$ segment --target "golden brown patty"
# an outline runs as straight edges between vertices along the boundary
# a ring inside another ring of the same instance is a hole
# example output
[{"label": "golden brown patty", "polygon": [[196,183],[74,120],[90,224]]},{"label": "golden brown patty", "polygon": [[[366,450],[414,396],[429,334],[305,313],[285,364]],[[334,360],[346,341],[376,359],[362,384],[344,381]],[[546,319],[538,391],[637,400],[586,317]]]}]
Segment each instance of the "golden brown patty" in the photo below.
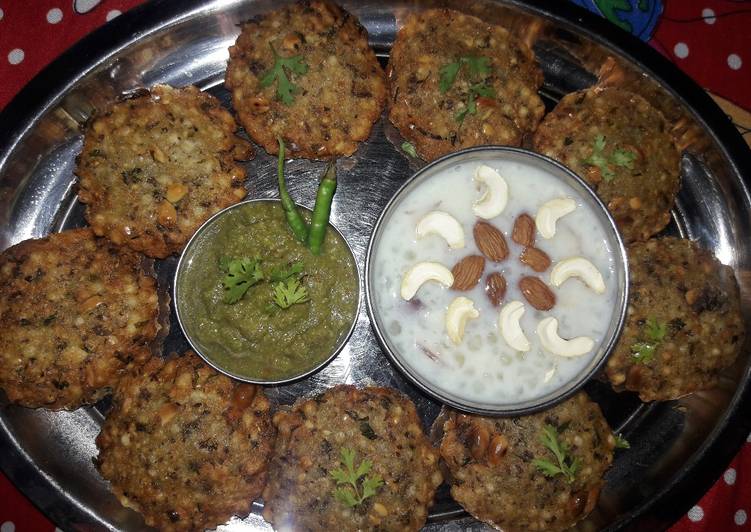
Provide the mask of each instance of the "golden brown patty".
[{"label": "golden brown patty", "polygon": [[[452,475],[451,495],[469,512],[477,518],[505,531],[524,530],[554,531],[568,528],[588,514],[596,504],[605,472],[611,463],[615,440],[598,406],[582,392],[571,399],[547,411],[519,418],[488,418],[449,411],[440,451]],[[546,475],[533,461],[543,460],[558,466],[556,455],[540,441],[547,426],[552,427],[560,444],[565,448],[566,466],[577,460],[572,482],[565,474]]]},{"label": "golden brown patty", "polygon": [[107,394],[126,372],[143,364],[150,355],[149,345],[159,331],[156,281],[143,272],[139,254],[94,237],[89,228],[56,233],[42,239],[21,242],[0,254],[0,385],[12,401],[28,407],[43,407],[51,409],[72,409],[95,402]]},{"label": "golden brown patty", "polygon": [[606,372],[614,388],[637,391],[643,401],[673,399],[695,391],[716,386],[720,371],[733,363],[743,344],[745,331],[740,308],[739,290],[732,269],[723,265],[710,253],[687,239],[664,238],[633,244],[629,247],[630,293],[627,321],[618,345],[607,364]]},{"label": "golden brown patty", "polygon": [[[291,412],[278,412],[273,420],[279,431],[279,436],[269,474],[269,483],[264,493],[264,517],[278,530],[417,530],[425,523],[428,508],[432,503],[435,490],[442,481],[438,466],[438,453],[424,435],[414,404],[394,390],[383,388],[367,388],[360,390],[350,386],[338,386],[313,399],[296,403]],[[349,484],[337,483],[335,470],[345,470],[341,453],[354,453],[353,465],[355,469],[371,464],[371,468],[356,481],[357,491]],[[366,481],[375,482],[377,475],[384,483],[375,488],[375,493],[354,506],[348,505],[342,498],[363,496]]]},{"label": "golden brown patty", "polygon": [[587,181],[607,206],[627,242],[646,239],[663,229],[669,222],[671,209],[680,184],[679,169],[679,155],[670,132],[670,128],[661,114],[642,97],[624,90],[595,88],[566,95],[551,113],[546,116],[534,136],[534,146],[537,151],[560,161]]},{"label": "golden brown patty", "polygon": [[[352,15],[332,3],[321,1],[309,1],[287,6],[246,22],[235,44],[231,49],[225,84],[232,93],[233,105],[250,136],[270,153],[278,153],[277,136],[282,136],[292,156],[320,159],[350,155],[356,150],[358,142],[368,139],[373,124],[381,115],[386,91],[383,71],[369,45],[366,31]],[[275,53],[286,62],[299,58],[291,68],[275,61]]]},{"label": "golden brown patty", "polygon": [[450,152],[472,146],[485,144],[520,145],[524,134],[533,131],[544,114],[544,104],[536,93],[542,82],[542,75],[530,49],[503,28],[490,25],[474,17],[446,9],[435,9],[410,14],[399,31],[392,50],[387,71],[390,87],[390,103],[389,118],[405,138],[414,144],[419,155],[426,160],[432,160]]},{"label": "golden brown patty", "polygon": [[147,524],[161,530],[203,530],[226,522],[234,515],[248,515],[252,501],[259,496],[266,482],[266,464],[272,450],[275,433],[270,418],[269,403],[260,387],[236,382],[207,366],[191,351],[182,356],[168,360],[153,358],[139,374],[124,379],[117,391],[113,409],[107,417],[96,442],[99,452],[97,466],[122,504],[142,513]]},{"label": "golden brown patty", "polygon": [[91,121],[86,132],[83,150],[79,158],[76,172],[80,178],[79,199],[87,204],[86,217],[96,234],[154,257],[162,258],[180,251],[187,240],[203,222],[216,212],[244,198],[246,194],[242,181],[246,178],[245,170],[234,161],[248,158],[251,153],[250,144],[233,135],[237,127],[232,117],[215,98],[191,86],[178,90],[166,86],[156,86],[148,93],[117,103]]}]

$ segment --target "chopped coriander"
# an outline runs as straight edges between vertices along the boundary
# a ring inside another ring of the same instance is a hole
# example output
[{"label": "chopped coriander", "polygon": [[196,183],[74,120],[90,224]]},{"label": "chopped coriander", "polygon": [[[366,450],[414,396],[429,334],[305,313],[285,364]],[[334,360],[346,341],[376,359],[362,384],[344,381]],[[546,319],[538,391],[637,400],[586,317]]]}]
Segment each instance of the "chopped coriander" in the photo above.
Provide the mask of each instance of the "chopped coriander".
[{"label": "chopped coriander", "polygon": [[288,308],[294,304],[300,304],[309,301],[309,297],[306,288],[302,286],[299,280],[295,278],[289,278],[285,281],[280,281],[273,286],[274,292],[274,301],[276,305],[283,309]]},{"label": "chopped coriander", "polygon": [[260,260],[244,258],[242,259],[231,259],[227,257],[223,257],[220,261],[220,268],[227,273],[223,280],[223,286],[225,291],[224,302],[228,304],[233,304],[237,302],[242,298],[249,288],[263,279],[264,277],[260,267]]},{"label": "chopped coriander", "polygon": [[491,71],[489,58],[481,56],[463,56],[456,61],[448,64],[441,68],[440,73],[439,88],[441,93],[446,93],[454,83],[459,72],[462,66],[466,65],[470,75],[477,77],[489,75]]},{"label": "chopped coriander", "polygon": [[290,277],[298,275],[303,271],[304,265],[303,261],[298,261],[287,267],[277,267],[273,268],[269,277],[270,282],[274,283],[287,280]]},{"label": "chopped coriander", "polygon": [[299,88],[289,80],[286,69],[296,74],[303,75],[308,72],[308,66],[303,60],[301,55],[286,57],[279,56],[271,43],[270,45],[275,61],[274,66],[261,77],[260,82],[260,87],[265,88],[277,81],[276,97],[286,105],[291,105],[294,101],[293,93]]},{"label": "chopped coriander", "polygon": [[630,443],[620,434],[615,434],[614,432],[615,444],[615,448],[624,449],[629,449],[630,447]]},{"label": "chopped coriander", "polygon": [[406,141],[402,143],[401,148],[403,151],[412,157],[418,157],[415,146],[409,142]]},{"label": "chopped coriander", "polygon": [[660,322],[655,319],[650,317],[646,321],[646,325],[645,332],[648,338],[653,341],[658,342],[662,341],[667,333],[667,324],[663,322]]},{"label": "chopped coriander", "polygon": [[557,464],[545,459],[534,459],[533,463],[546,477],[553,477],[559,474],[564,475],[569,483],[573,483],[575,479],[575,475],[580,465],[580,459],[568,456],[569,451],[567,445],[558,439],[558,432],[554,426],[546,424],[540,437],[540,441],[553,453],[557,461]]},{"label": "chopped coriander", "polygon": [[354,464],[355,458],[355,451],[346,448],[342,448],[341,453],[341,464],[345,467],[333,470],[330,474],[336,482],[338,486],[344,484],[346,487],[337,487],[334,492],[336,499],[351,508],[360,504],[367,498],[375,495],[377,489],[383,485],[383,481],[379,475],[366,476],[372,470],[372,461],[364,459],[356,469]]},{"label": "chopped coriander", "polygon": [[605,181],[611,181],[615,178],[615,174],[611,166],[614,165],[625,168],[632,169],[634,161],[637,155],[633,151],[617,148],[613,151],[609,158],[605,155],[606,141],[604,135],[600,134],[595,137],[592,154],[583,162],[599,168],[602,176]]},{"label": "chopped coriander", "polygon": [[632,356],[637,362],[642,363],[647,363],[653,360],[655,351],[657,346],[655,344],[646,342],[635,342],[631,347]]},{"label": "chopped coriander", "polygon": [[667,324],[650,317],[646,321],[642,336],[643,340],[632,344],[631,349],[632,355],[637,362],[642,363],[647,363],[653,360],[657,348],[659,344],[664,338],[667,333]]},{"label": "chopped coriander", "polygon": [[633,168],[633,163],[636,158],[636,154],[631,151],[618,148],[613,153],[612,159],[613,163],[619,166],[631,169]]},{"label": "chopped coriander", "polygon": [[479,96],[491,98],[495,97],[495,92],[493,88],[482,84],[475,84],[470,87],[468,98],[465,109],[456,113],[454,118],[457,122],[462,123],[467,114],[476,114],[477,112],[476,98]]}]

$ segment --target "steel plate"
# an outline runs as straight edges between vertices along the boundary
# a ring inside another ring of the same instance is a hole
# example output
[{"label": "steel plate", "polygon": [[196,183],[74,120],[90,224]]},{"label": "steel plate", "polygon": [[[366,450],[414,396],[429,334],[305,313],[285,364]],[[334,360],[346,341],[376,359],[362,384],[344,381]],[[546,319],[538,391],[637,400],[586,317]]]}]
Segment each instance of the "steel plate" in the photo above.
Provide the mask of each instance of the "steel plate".
[{"label": "steel plate", "polygon": [[[221,85],[230,46],[239,32],[238,23],[277,4],[268,0],[156,1],[128,12],[74,46],[34,79],[0,115],[0,248],[53,231],[83,225],[82,206],[77,202],[73,164],[81,145],[80,127],[93,112],[125,91],[155,83],[196,84],[228,103],[228,95]],[[368,29],[372,44],[384,61],[405,11],[444,4],[506,26],[532,45],[546,75],[542,95],[550,107],[565,93],[594,84],[599,72],[602,83],[626,86],[644,95],[663,111],[677,132],[683,152],[681,189],[669,231],[695,238],[735,269],[742,291],[744,310],[748,324],[751,253],[751,202],[744,176],[751,176],[751,161],[745,144],[721,111],[702,90],[649,47],[594,16],[564,2],[459,0],[446,2],[374,2],[344,3]],[[632,393],[614,394],[607,384],[593,380],[586,389],[599,402],[612,426],[631,442],[630,450],[618,452],[597,507],[579,529],[662,529],[678,518],[714,482],[751,429],[750,357],[747,345],[736,365],[725,372],[720,388],[669,402],[644,405]],[[109,402],[65,414],[19,408],[0,398],[0,468],[60,528],[75,530],[136,530],[145,527],[139,515],[121,507],[93,467],[94,442]],[[382,118],[370,138],[353,156],[339,161],[339,186],[332,212],[333,220],[352,246],[361,272],[372,225],[393,193],[418,166],[398,150],[399,134]],[[379,348],[362,306],[354,334],[339,356],[323,370],[301,382],[266,389],[276,403],[285,404],[338,383],[379,384],[401,389],[415,401],[427,427],[441,407],[418,391],[390,365]],[[484,526],[466,517],[443,486],[438,494],[426,530],[481,530]],[[299,159],[288,164],[291,194],[307,207],[314,203],[315,181],[324,165]],[[273,159],[261,151],[249,164],[249,197],[273,197],[275,192]],[[223,530],[268,530],[256,507],[246,520],[233,519]],[[156,263],[157,274],[168,291],[176,261],[175,257]],[[187,346],[174,321],[164,350],[183,351]]]}]

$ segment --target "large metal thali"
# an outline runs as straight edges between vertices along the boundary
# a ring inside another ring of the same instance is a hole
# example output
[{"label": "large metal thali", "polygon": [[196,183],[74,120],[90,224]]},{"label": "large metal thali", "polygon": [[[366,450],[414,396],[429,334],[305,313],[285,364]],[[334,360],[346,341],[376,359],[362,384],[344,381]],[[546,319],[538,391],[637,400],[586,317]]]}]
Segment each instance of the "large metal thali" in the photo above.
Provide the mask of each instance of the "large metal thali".
[{"label": "large metal thali", "polygon": [[[122,93],[155,83],[196,84],[228,103],[228,94],[221,86],[229,48],[239,31],[236,24],[276,4],[267,0],[159,1],[138,7],[77,44],[31,82],[0,116],[0,250],[24,239],[83,224],[82,206],[77,202],[73,164],[81,145],[80,125],[95,111]],[[728,120],[705,93],[653,50],[595,17],[563,2],[475,1],[467,2],[423,2],[345,3],[367,29],[376,52],[385,60],[404,12],[432,5],[446,5],[506,26],[532,45],[546,75],[542,95],[550,107],[563,94],[596,83],[624,85],[644,95],[662,110],[674,126],[683,152],[682,186],[669,230],[698,240],[735,269],[740,285],[748,324],[751,255],[751,203],[744,177],[751,175],[751,162],[747,148]],[[597,508],[580,529],[663,529],[682,514],[712,484],[751,429],[751,358],[747,346],[736,365],[725,373],[720,388],[667,403],[644,405],[632,394],[614,394],[606,383],[591,381],[586,390],[600,403],[612,427],[626,436],[632,449],[618,452]],[[8,477],[62,529],[136,530],[144,527],[139,515],[121,507],[93,467],[94,443],[108,402],[66,414],[13,407],[0,397],[0,466]],[[332,213],[333,221],[350,242],[361,272],[371,229],[387,200],[419,164],[398,151],[398,134],[382,118],[370,138],[351,158],[339,160],[340,183]],[[377,384],[398,388],[414,399],[428,428],[441,408],[411,385],[385,360],[362,308],[354,334],[341,354],[322,371],[299,383],[266,389],[276,403],[285,404],[338,383]],[[452,502],[444,486],[438,493],[427,530],[484,529]],[[288,164],[291,194],[306,206],[312,205],[322,164],[298,159]],[[274,163],[261,149],[248,166],[249,197],[274,197]],[[243,521],[234,518],[226,530],[268,530],[256,511]],[[173,320],[164,351],[182,351],[188,346]],[[158,262],[157,272],[167,292],[177,258]]]}]

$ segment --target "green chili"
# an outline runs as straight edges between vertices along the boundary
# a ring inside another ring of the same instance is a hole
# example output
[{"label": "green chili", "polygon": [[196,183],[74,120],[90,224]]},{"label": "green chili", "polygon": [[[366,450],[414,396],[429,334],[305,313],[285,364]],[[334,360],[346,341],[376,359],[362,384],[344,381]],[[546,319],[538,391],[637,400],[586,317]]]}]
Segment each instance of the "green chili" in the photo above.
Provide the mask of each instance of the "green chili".
[{"label": "green chili", "polygon": [[277,137],[279,145],[278,168],[278,184],[281,202],[289,226],[292,232],[300,242],[306,242],[308,235],[308,226],[298,210],[296,205],[289,196],[284,177],[284,164],[285,146],[281,137]]},{"label": "green chili", "polygon": [[323,176],[319,185],[311,222],[307,243],[309,248],[314,255],[320,255],[322,246],[325,236],[326,229],[328,224],[333,197],[337,186],[335,161],[329,164]]}]

